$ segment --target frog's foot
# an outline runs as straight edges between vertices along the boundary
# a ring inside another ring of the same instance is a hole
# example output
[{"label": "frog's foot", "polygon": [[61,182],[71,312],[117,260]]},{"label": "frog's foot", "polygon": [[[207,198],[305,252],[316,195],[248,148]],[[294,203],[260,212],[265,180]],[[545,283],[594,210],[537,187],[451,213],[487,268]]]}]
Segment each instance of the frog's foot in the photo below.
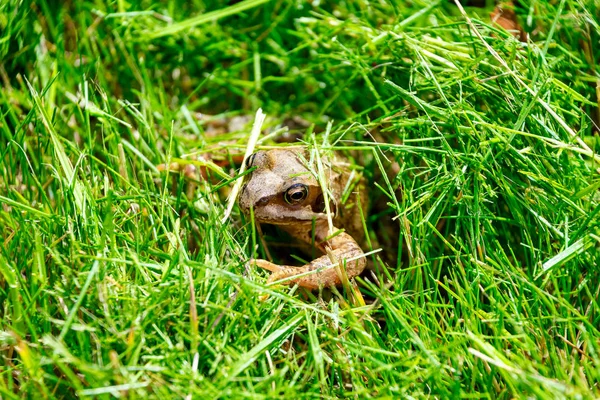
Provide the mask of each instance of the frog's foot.
[{"label": "frog's foot", "polygon": [[301,286],[308,287],[302,278],[294,279],[288,279],[290,278],[309,271],[304,267],[298,267],[278,265],[262,259],[251,259],[248,264],[254,265],[272,272],[267,281],[268,285],[280,282],[282,284],[290,284],[297,283]]},{"label": "frog's foot", "polygon": [[[265,260],[259,259],[251,259],[247,265],[255,265],[267,270],[274,272],[270,276],[267,281],[267,285],[271,284],[274,280],[273,279],[274,276],[279,274],[282,267],[278,265]],[[264,294],[258,297],[260,301],[265,301],[269,298],[269,294]]]},{"label": "frog's foot", "polygon": [[[347,279],[351,279],[362,272],[366,264],[364,254],[358,245],[353,240],[346,242],[338,248],[331,251],[331,258],[327,255],[320,257],[301,267],[285,266],[275,264],[265,260],[252,259],[250,263],[272,272],[267,281],[267,284],[278,283],[290,285],[297,284],[302,287],[313,290],[323,287],[327,287],[340,285],[343,281],[339,261],[343,261]],[[332,258],[338,261],[332,263]]]},{"label": "frog's foot", "polygon": [[169,164],[164,163],[156,166],[157,170],[162,172],[164,171],[168,171],[172,173],[182,173],[186,178],[191,179],[198,180],[203,177],[203,171],[199,172],[197,168],[192,163],[184,164],[176,162],[173,162]]},{"label": "frog's foot", "polygon": [[259,259],[252,259],[249,263],[272,272],[267,281],[268,285],[281,280],[286,280],[281,284],[288,284],[292,283],[288,278],[292,277],[301,273],[301,268],[297,267],[285,266],[275,264],[265,260]]},{"label": "frog's foot", "polygon": [[[187,182],[186,187],[186,195],[188,199],[192,199],[198,182],[204,178],[205,178],[205,172],[201,169],[199,170],[194,164],[183,164],[176,162],[168,164],[160,164],[156,166],[157,170],[161,172],[168,172],[174,174],[183,174]],[[172,191],[176,192],[177,179],[172,179]]]},{"label": "frog's foot", "polygon": [[251,259],[248,263],[248,264],[253,265],[255,265],[259,267],[275,273],[279,272],[281,270],[282,266],[278,265],[262,259]]}]

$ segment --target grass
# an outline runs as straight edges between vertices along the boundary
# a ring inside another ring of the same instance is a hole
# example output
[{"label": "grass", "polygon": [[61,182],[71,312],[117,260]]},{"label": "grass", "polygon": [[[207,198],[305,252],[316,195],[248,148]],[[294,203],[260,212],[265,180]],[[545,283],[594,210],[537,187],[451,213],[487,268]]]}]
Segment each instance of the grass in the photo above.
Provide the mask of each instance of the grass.
[{"label": "grass", "polygon": [[[319,2],[246,0],[238,3],[171,0],[158,1],[74,2],[8,0],[0,4],[0,211],[0,398],[339,398],[600,398],[600,209],[599,72],[600,9],[597,3],[571,0],[519,2],[514,9],[530,40],[521,42],[489,21],[493,6],[461,9],[447,1],[375,2]],[[211,136],[211,123],[197,113],[222,116],[253,115],[260,106],[268,116],[264,125],[276,134],[260,138],[258,146],[271,146],[284,136],[276,127],[287,117],[300,116],[315,126],[291,134],[322,148],[345,152],[370,181],[371,212],[364,219],[374,247],[381,246],[389,281],[360,279],[359,289],[367,303],[356,302],[343,291],[328,298],[308,297],[291,287],[265,288],[266,272],[243,267],[260,241],[250,221],[235,208],[227,221],[222,221],[236,168],[232,160],[246,150],[250,128]],[[191,153],[205,156],[209,179],[200,181],[190,198],[183,177],[168,178],[156,166]]]}]

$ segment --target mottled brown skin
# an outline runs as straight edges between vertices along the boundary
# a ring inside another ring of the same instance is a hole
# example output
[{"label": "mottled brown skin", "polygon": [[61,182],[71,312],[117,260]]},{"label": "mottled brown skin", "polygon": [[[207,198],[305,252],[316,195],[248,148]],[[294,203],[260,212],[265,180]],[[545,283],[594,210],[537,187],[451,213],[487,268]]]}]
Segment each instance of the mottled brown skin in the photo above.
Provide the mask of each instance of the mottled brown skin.
[{"label": "mottled brown skin", "polygon": [[[253,207],[255,221],[276,225],[294,237],[308,245],[314,244],[324,255],[301,267],[278,265],[265,260],[253,259],[249,262],[272,272],[267,282],[272,283],[282,280],[282,284],[295,284],[310,289],[333,286],[341,284],[340,266],[344,266],[348,279],[352,279],[364,270],[366,261],[362,250],[355,239],[361,240],[363,232],[356,196],[352,195],[346,204],[340,204],[342,193],[348,182],[350,175],[345,168],[324,163],[331,209],[336,215],[333,220],[334,226],[330,229],[325,208],[324,197],[319,183],[303,162],[302,151],[280,149],[257,152],[247,160],[247,166],[256,168],[248,177],[239,198],[239,206],[247,215]],[[343,226],[347,232],[335,234]],[[362,190],[363,186],[359,183],[354,190]],[[367,200],[361,196],[362,203]]]}]

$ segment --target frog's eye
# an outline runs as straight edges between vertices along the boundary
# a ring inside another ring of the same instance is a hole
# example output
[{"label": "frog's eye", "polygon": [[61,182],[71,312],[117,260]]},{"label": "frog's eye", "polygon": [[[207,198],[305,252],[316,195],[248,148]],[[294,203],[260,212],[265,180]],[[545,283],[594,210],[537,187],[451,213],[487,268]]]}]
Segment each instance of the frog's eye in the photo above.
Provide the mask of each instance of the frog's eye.
[{"label": "frog's eye", "polygon": [[298,183],[289,187],[286,191],[284,195],[285,201],[289,204],[296,204],[302,201],[307,198],[308,192],[308,186],[300,183]]},{"label": "frog's eye", "polygon": [[247,158],[245,163],[247,168],[251,168],[254,161],[256,154],[257,153],[253,153]]}]

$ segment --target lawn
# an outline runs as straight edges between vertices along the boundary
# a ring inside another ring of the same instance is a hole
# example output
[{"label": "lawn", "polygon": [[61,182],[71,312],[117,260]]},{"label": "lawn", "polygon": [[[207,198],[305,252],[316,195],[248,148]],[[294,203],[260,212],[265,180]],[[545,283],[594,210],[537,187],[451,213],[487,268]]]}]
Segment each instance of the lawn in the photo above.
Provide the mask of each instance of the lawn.
[{"label": "lawn", "polygon": [[[312,2],[273,0],[216,1],[152,0],[110,1],[2,0],[0,10],[0,398],[290,398],[579,398],[600,398],[600,2],[592,0],[540,0],[503,2],[504,14],[491,1],[477,7],[446,0]],[[246,263],[251,258],[276,258],[288,246],[230,202],[231,187],[241,181],[240,160],[249,147],[252,121],[261,109],[266,115],[256,149],[301,145],[321,154],[343,154],[368,184],[369,211],[360,217],[368,238],[363,246],[372,272],[358,277],[353,284],[311,293],[299,287],[265,284],[269,273]],[[163,171],[172,162],[205,173],[203,177]]]}]

